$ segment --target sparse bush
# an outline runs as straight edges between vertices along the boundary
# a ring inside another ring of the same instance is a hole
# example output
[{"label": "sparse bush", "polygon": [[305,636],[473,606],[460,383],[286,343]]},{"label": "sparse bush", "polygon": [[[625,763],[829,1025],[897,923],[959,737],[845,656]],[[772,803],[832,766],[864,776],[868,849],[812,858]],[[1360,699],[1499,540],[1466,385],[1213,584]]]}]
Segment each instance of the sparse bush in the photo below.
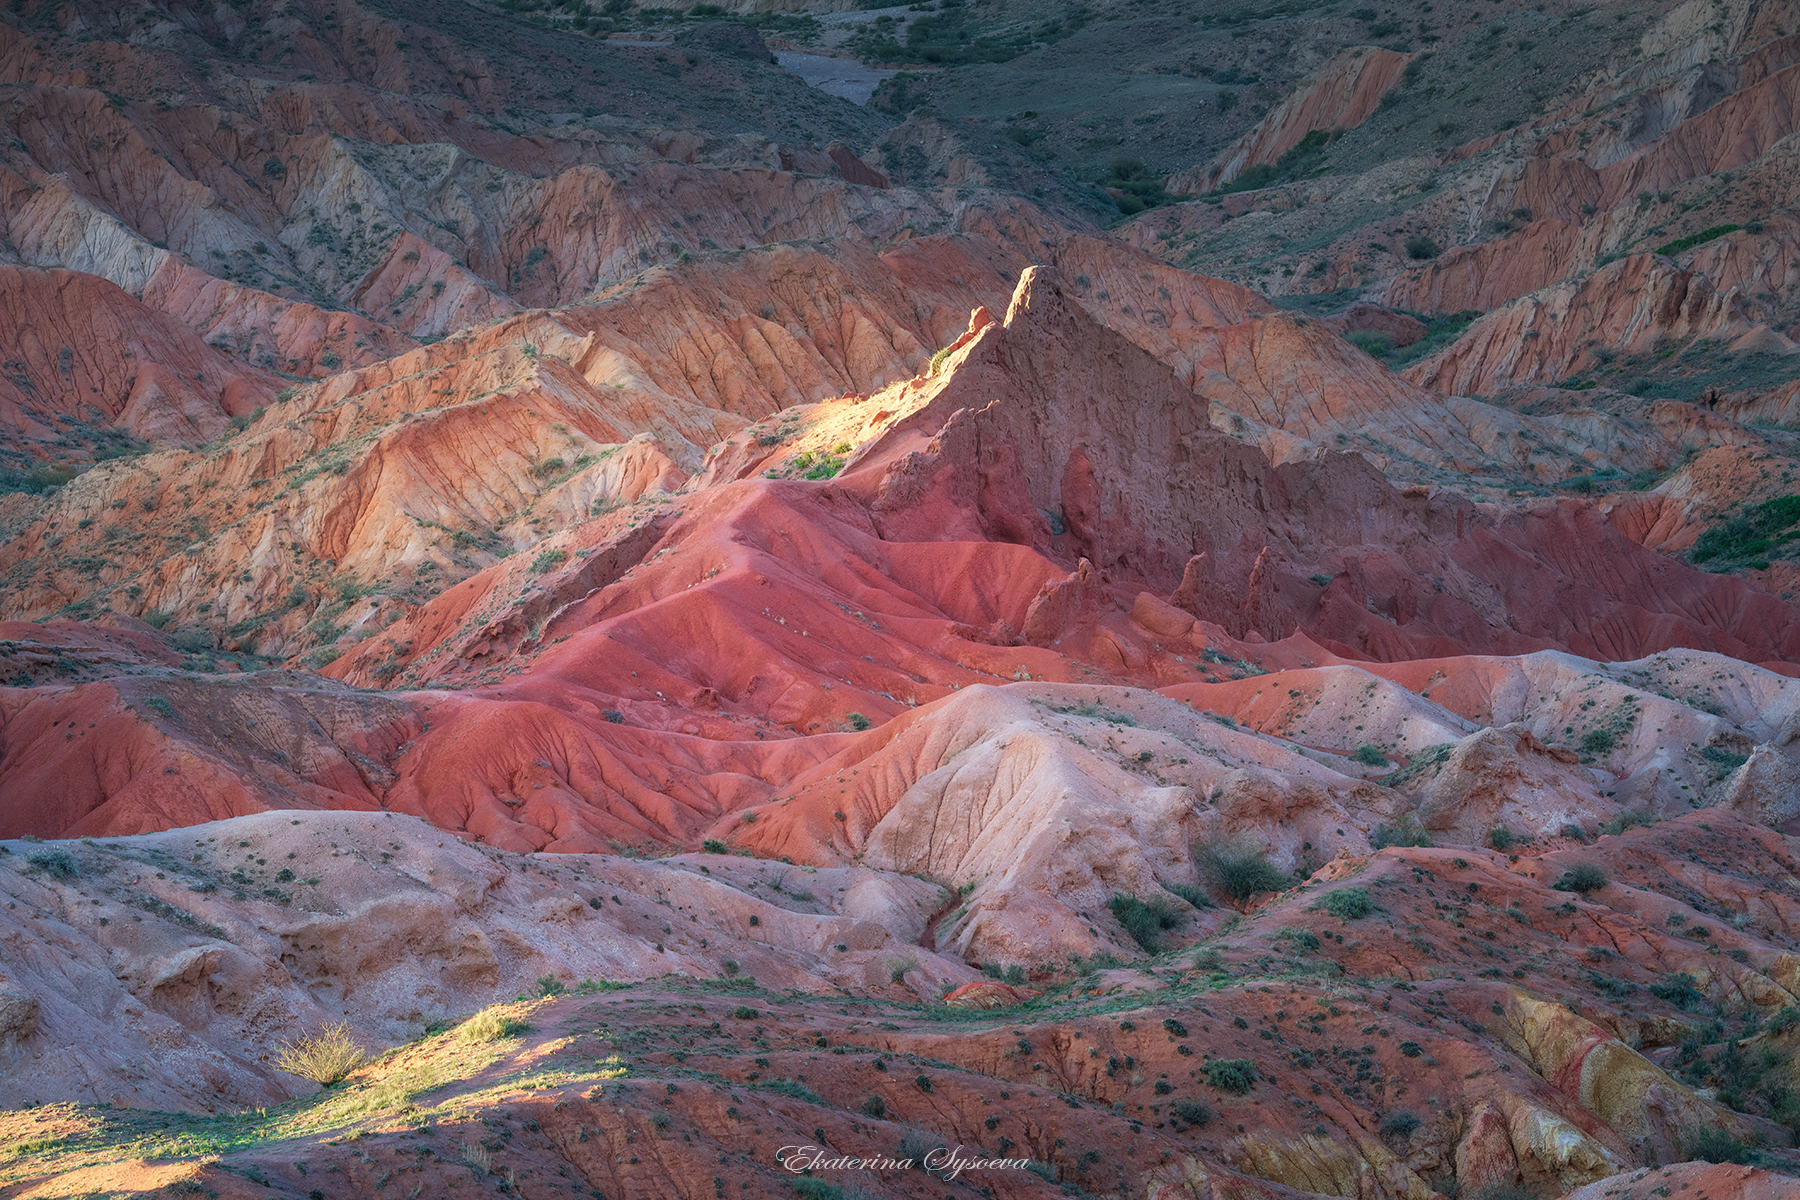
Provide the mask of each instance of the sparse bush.
[{"label": "sparse bush", "polygon": [[1177,1100],[1170,1105],[1170,1114],[1177,1122],[1194,1127],[1203,1127],[1210,1122],[1214,1114],[1212,1109],[1203,1102],[1195,1100]]},{"label": "sparse bush", "polygon": [[1187,919],[1186,914],[1169,902],[1161,898],[1145,901],[1133,896],[1118,894],[1111,899],[1109,906],[1112,913],[1136,943],[1148,953],[1158,953],[1161,946],[1161,932],[1183,925]]},{"label": "sparse bush", "polygon": [[1249,843],[1235,840],[1198,843],[1191,850],[1199,877],[1235,901],[1242,902],[1259,892],[1279,890],[1288,883],[1287,877],[1269,861],[1266,855]]},{"label": "sparse bush", "polygon": [[501,1010],[503,1006],[494,1006],[479,1013],[464,1022],[458,1031],[460,1039],[468,1042],[485,1043],[518,1036],[530,1031],[531,1027],[524,1019]]},{"label": "sparse bush", "polygon": [[1211,902],[1200,888],[1182,883],[1162,883],[1163,888],[1197,909],[1203,909],[1212,907]]},{"label": "sparse bush", "polygon": [[565,991],[565,985],[553,975],[545,975],[537,979],[536,983],[538,996],[543,998],[554,997]]},{"label": "sparse bush", "polygon": [[1638,811],[1628,811],[1617,814],[1602,824],[1599,831],[1603,834],[1618,835],[1635,826],[1653,826],[1660,819],[1649,813]]},{"label": "sparse bush", "polygon": [[1334,890],[1321,897],[1313,907],[1330,913],[1347,922],[1367,916],[1375,910],[1375,906],[1368,896],[1366,889],[1359,887],[1349,887]]},{"label": "sparse bush", "polygon": [[1390,847],[1428,847],[1433,845],[1432,839],[1419,822],[1415,813],[1407,813],[1391,826],[1385,823],[1379,824],[1371,834],[1370,839],[1371,847],[1377,850]]},{"label": "sparse bush", "polygon": [[703,842],[702,848],[704,852],[714,854],[729,854],[729,847],[722,841],[715,839],[708,839]]},{"label": "sparse bush", "polygon": [[478,1178],[487,1176],[492,1170],[492,1156],[486,1147],[477,1142],[472,1141],[462,1145],[460,1155],[461,1161],[475,1172]]},{"label": "sparse bush", "polygon": [[896,1157],[911,1161],[916,1168],[921,1165],[926,1155],[942,1147],[944,1141],[925,1131],[909,1128],[903,1132]]},{"label": "sparse bush", "polygon": [[735,960],[726,959],[721,964],[721,969],[724,976],[728,978],[735,978],[741,973],[741,965]]},{"label": "sparse bush", "polygon": [[797,1081],[789,1079],[775,1079],[758,1085],[768,1090],[813,1104],[823,1104],[822,1096]]},{"label": "sparse bush", "polygon": [[29,854],[26,861],[31,866],[42,870],[55,879],[67,881],[79,877],[81,873],[75,859],[67,849],[55,848]]},{"label": "sparse bush", "polygon": [[282,1070],[328,1087],[339,1082],[367,1060],[365,1053],[352,1036],[347,1022],[338,1022],[315,1034],[279,1045],[275,1064]]},{"label": "sparse bush", "polygon": [[548,549],[539,553],[534,559],[531,565],[531,570],[535,573],[542,573],[552,569],[566,561],[568,553],[561,549]]},{"label": "sparse bush", "polygon": [[876,1119],[883,1119],[886,1114],[886,1104],[884,1098],[879,1095],[871,1094],[862,1101],[859,1110],[863,1115]]},{"label": "sparse bush", "polygon": [[842,1187],[814,1177],[802,1176],[793,1178],[789,1182],[796,1196],[801,1200],[847,1200],[847,1194]]},{"label": "sparse bush", "polygon": [[903,982],[906,973],[918,966],[918,960],[916,955],[909,953],[904,955],[890,957],[884,961],[884,965],[888,971],[892,982],[897,984]]},{"label": "sparse bush", "polygon": [[1705,1000],[1705,996],[1699,989],[1693,976],[1685,972],[1665,976],[1662,982],[1649,985],[1648,990],[1656,997],[1674,1005],[1684,1011],[1691,1011],[1699,1007]]},{"label": "sparse bush", "polygon": [[1258,1073],[1253,1063],[1244,1059],[1215,1059],[1205,1064],[1205,1073],[1208,1084],[1217,1089],[1235,1094],[1244,1094],[1251,1090],[1258,1078]]},{"label": "sparse bush", "polygon": [[1586,894],[1603,889],[1608,881],[1603,871],[1597,865],[1590,863],[1580,863],[1565,871],[1552,886],[1557,890]]},{"label": "sparse bush", "polygon": [[1435,242],[1428,237],[1421,234],[1414,234],[1405,239],[1404,248],[1409,258],[1416,260],[1426,260],[1437,257],[1441,251]]},{"label": "sparse bush", "polygon": [[1618,743],[1617,735],[1609,728],[1598,727],[1589,730],[1582,735],[1579,744],[1581,751],[1590,754],[1605,754],[1615,749]]},{"label": "sparse bush", "polygon": [[150,695],[145,698],[145,706],[158,716],[167,719],[172,719],[175,714],[171,703],[167,698],[159,695]]},{"label": "sparse bush", "polygon": [[623,724],[625,719],[622,713],[618,710],[606,709],[601,711],[603,719],[610,723],[619,724]]},{"label": "sparse bush", "polygon": [[1421,1126],[1422,1122],[1419,1117],[1409,1112],[1399,1111],[1390,1114],[1381,1121],[1379,1128],[1382,1136],[1402,1138],[1408,1137]]},{"label": "sparse bush", "polygon": [[758,1009],[745,1005],[738,1005],[731,1014],[735,1019],[746,1020],[753,1020],[761,1015]]},{"label": "sparse bush", "polygon": [[1723,1130],[1707,1128],[1694,1131],[1684,1141],[1684,1149],[1688,1159],[1716,1163],[1751,1164],[1758,1160],[1758,1155],[1754,1149]]},{"label": "sparse bush", "polygon": [[1505,852],[1515,843],[1515,836],[1510,830],[1503,826],[1498,826],[1490,831],[1489,840],[1490,844],[1495,850]]}]

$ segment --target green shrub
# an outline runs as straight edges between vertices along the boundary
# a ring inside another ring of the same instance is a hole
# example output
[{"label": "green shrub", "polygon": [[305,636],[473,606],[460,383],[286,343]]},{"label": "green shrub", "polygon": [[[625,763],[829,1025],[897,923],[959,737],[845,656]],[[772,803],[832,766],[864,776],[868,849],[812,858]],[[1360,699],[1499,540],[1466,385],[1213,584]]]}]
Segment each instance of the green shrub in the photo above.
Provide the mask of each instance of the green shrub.
[{"label": "green shrub", "polygon": [[1162,883],[1163,888],[1197,909],[1203,909],[1212,907],[1211,901],[1200,888],[1183,883]]},{"label": "green shrub", "polygon": [[749,1006],[741,1005],[735,1008],[731,1014],[734,1018],[742,1020],[752,1020],[757,1018],[761,1015],[759,1010]]},{"label": "green shrub", "polygon": [[1198,1128],[1207,1125],[1214,1116],[1213,1110],[1203,1102],[1196,1100],[1177,1100],[1172,1103],[1169,1110],[1171,1117],[1182,1124]]},{"label": "green shrub", "polygon": [[1489,843],[1495,850],[1505,852],[1515,843],[1515,835],[1507,828],[1503,826],[1497,826],[1490,831],[1489,838]]},{"label": "green shrub", "polygon": [[708,839],[703,842],[702,850],[707,853],[724,855],[730,853],[729,847],[722,841],[715,839]]},{"label": "green shrub", "polygon": [[144,705],[157,715],[165,719],[172,719],[175,714],[171,703],[167,698],[159,695],[150,695],[145,698]]},{"label": "green shrub", "polygon": [[[1393,338],[1387,334],[1371,330],[1350,332],[1344,339],[1374,359],[1384,359],[1393,352],[1395,346]],[[1329,577],[1324,581],[1329,584]]]},{"label": "green shrub", "polygon": [[883,1119],[886,1114],[886,1106],[884,1098],[879,1095],[872,1094],[863,1100],[859,1107],[861,1113],[874,1119]]},{"label": "green shrub", "polygon": [[1137,944],[1148,953],[1154,954],[1160,951],[1162,931],[1176,928],[1185,923],[1187,914],[1165,899],[1157,898],[1147,901],[1128,895],[1116,894],[1109,903],[1110,911]]},{"label": "green shrub", "polygon": [[1381,1134],[1386,1137],[1407,1138],[1423,1124],[1422,1120],[1411,1112],[1399,1111],[1390,1114],[1381,1121],[1379,1128]]},{"label": "green shrub", "polygon": [[1684,1141],[1684,1149],[1687,1159],[1714,1163],[1753,1164],[1759,1157],[1754,1149],[1723,1130],[1706,1128],[1693,1131]]},{"label": "green shrub", "polygon": [[1367,916],[1375,910],[1375,906],[1368,896],[1366,889],[1359,887],[1339,888],[1322,896],[1313,907],[1330,913],[1347,922]]},{"label": "green shrub", "polygon": [[553,975],[546,975],[536,979],[537,995],[543,998],[553,997],[565,992],[565,985]]},{"label": "green shrub", "polygon": [[561,549],[548,549],[539,553],[534,559],[531,565],[531,570],[535,573],[542,573],[552,569],[566,561],[567,553]]},{"label": "green shrub", "polygon": [[859,712],[850,712],[845,719],[854,731],[865,731],[871,727],[872,722],[867,716]]},{"label": "green shrub", "polygon": [[1591,863],[1580,863],[1572,867],[1561,875],[1552,886],[1557,890],[1575,892],[1585,894],[1600,890],[1607,886],[1607,879],[1601,868]]},{"label": "green shrub", "polygon": [[1407,813],[1391,826],[1385,823],[1378,824],[1370,837],[1371,847],[1377,850],[1390,847],[1428,847],[1433,845],[1432,839],[1419,822],[1415,813]]},{"label": "green shrub", "polygon": [[1609,819],[1600,826],[1601,834],[1617,835],[1637,826],[1654,826],[1661,819],[1650,813],[1641,811],[1629,811],[1620,813]]},{"label": "green shrub", "polygon": [[1363,744],[1350,756],[1352,760],[1362,764],[1374,767],[1381,767],[1388,765],[1388,759],[1379,748],[1371,744]]},{"label": "green shrub", "polygon": [[756,1085],[768,1090],[813,1104],[822,1104],[823,1101],[819,1094],[799,1082],[789,1079],[776,1079]]},{"label": "green shrub", "polygon": [[1259,1076],[1253,1063],[1244,1059],[1213,1059],[1205,1065],[1206,1078],[1209,1085],[1220,1090],[1241,1095],[1251,1090]]},{"label": "green shrub", "polygon": [[1437,257],[1441,252],[1436,243],[1428,237],[1421,234],[1414,234],[1405,239],[1404,248],[1408,257],[1414,260],[1426,260]]},{"label": "green shrub", "polygon": [[1667,256],[1675,255],[1740,229],[1740,224],[1720,224],[1664,244],[1656,249],[1656,253]]},{"label": "green shrub", "polygon": [[1716,779],[1723,779],[1748,761],[1748,755],[1738,753],[1717,745],[1707,745],[1699,751],[1700,756],[1711,764]]},{"label": "green shrub", "polygon": [[1242,902],[1259,892],[1280,890],[1289,882],[1288,878],[1268,860],[1267,856],[1247,842],[1231,840],[1217,842],[1197,843],[1191,851],[1199,877],[1235,901]]},{"label": "green shrub", "polygon": [[1648,989],[1652,995],[1685,1011],[1691,1011],[1701,1006],[1705,1000],[1704,994],[1698,989],[1696,981],[1690,973],[1682,972],[1665,976],[1662,982],[1649,985]]},{"label": "green shrub", "polygon": [[790,1179],[790,1184],[796,1196],[803,1200],[845,1200],[846,1194],[843,1188],[814,1177],[801,1176]]},{"label": "green shrub", "polygon": [[35,852],[28,855],[26,860],[29,865],[42,870],[53,878],[66,881],[79,877],[81,873],[74,857],[67,849],[54,848]]},{"label": "green shrub", "polygon": [[1586,731],[1580,739],[1579,746],[1584,753],[1593,754],[1606,754],[1615,749],[1618,743],[1617,735],[1610,729],[1603,727],[1598,727]]}]

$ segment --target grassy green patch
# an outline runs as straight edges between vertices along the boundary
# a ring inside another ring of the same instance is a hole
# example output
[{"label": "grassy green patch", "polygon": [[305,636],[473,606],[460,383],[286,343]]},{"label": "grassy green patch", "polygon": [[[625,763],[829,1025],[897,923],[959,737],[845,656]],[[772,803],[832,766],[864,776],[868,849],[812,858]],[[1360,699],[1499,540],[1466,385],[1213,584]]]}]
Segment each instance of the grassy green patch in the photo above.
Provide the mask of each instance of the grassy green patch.
[{"label": "grassy green patch", "polygon": [[1740,229],[1739,224],[1720,224],[1675,240],[1658,247],[1656,253],[1668,256],[1675,255]]},{"label": "grassy green patch", "polygon": [[1245,170],[1230,182],[1221,185],[1210,194],[1216,196],[1262,189],[1322,171],[1325,148],[1344,131],[1312,129],[1293,147],[1288,150],[1273,164],[1257,164]]},{"label": "grassy green patch", "polygon": [[1766,568],[1772,555],[1800,537],[1800,495],[1774,498],[1750,508],[1741,514],[1706,531],[1697,540],[1689,554],[1690,562],[1706,565],[1708,570],[1723,571],[1739,567]]}]

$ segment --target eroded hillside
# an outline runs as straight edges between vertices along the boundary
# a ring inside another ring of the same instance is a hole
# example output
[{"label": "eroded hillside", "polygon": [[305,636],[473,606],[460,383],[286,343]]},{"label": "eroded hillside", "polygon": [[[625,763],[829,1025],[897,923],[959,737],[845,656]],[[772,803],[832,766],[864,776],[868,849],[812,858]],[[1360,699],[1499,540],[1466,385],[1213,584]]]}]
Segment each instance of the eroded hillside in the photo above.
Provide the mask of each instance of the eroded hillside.
[{"label": "eroded hillside", "polygon": [[[257,0],[211,8],[24,0],[0,17],[0,725],[0,1076],[9,1196],[122,1194],[660,1196],[1556,1197],[1791,1194],[1799,1164],[1800,611],[1795,610],[1791,155],[1800,16],[1754,0],[1574,9],[969,3],[858,10]],[[911,1165],[795,1174],[777,1160],[796,1144],[916,1161],[940,1145],[1020,1162],[949,1177]],[[829,53],[871,62],[879,85],[861,106],[782,67]],[[310,1076],[286,1053],[334,1027],[354,1055]]]}]

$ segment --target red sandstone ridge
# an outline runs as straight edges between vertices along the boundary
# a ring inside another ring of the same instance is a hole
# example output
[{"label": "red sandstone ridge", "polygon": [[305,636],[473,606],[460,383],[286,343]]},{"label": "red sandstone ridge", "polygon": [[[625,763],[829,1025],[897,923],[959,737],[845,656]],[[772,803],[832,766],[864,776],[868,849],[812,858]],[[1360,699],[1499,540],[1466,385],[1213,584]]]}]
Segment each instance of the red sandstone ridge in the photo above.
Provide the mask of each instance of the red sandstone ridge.
[{"label": "red sandstone ridge", "polygon": [[1385,49],[1359,47],[1337,54],[1232,145],[1207,164],[1174,174],[1166,185],[1170,192],[1198,196],[1236,179],[1252,167],[1273,164],[1313,131],[1335,131],[1360,125],[1375,109],[1384,94],[1395,85],[1412,56]]},{"label": "red sandstone ridge", "polygon": [[279,380],[265,371],[244,367],[203,341],[194,330],[145,306],[106,281],[78,273],[0,266],[0,320],[10,332],[4,372],[0,377],[0,418],[10,429],[39,438],[55,435],[51,414],[97,425],[117,424],[135,437],[190,446],[208,440],[223,430],[229,417],[249,412],[270,399]]},{"label": "red sandstone ridge", "polygon": [[[0,20],[0,710],[0,1194],[427,1198],[495,1187],[516,1198],[1146,1197],[1152,1200],[1658,1200],[1787,1195],[1800,1171],[1800,617],[1792,508],[1800,265],[1791,12],[1762,3],[1198,12],[986,8],[950,67],[892,74],[867,106],[806,88],[748,22],[842,53],[961,31],[955,7],[868,21],[803,5],[741,18],[619,5],[260,0],[171,10],[113,0],[20,0]],[[334,1027],[363,1053],[338,1073],[306,1070],[284,1051]],[[948,1176],[897,1163],[944,1146],[1010,1162]],[[782,1165],[800,1145],[885,1160],[866,1170]],[[1193,200],[1158,191],[1154,177],[1192,161]]]}]

